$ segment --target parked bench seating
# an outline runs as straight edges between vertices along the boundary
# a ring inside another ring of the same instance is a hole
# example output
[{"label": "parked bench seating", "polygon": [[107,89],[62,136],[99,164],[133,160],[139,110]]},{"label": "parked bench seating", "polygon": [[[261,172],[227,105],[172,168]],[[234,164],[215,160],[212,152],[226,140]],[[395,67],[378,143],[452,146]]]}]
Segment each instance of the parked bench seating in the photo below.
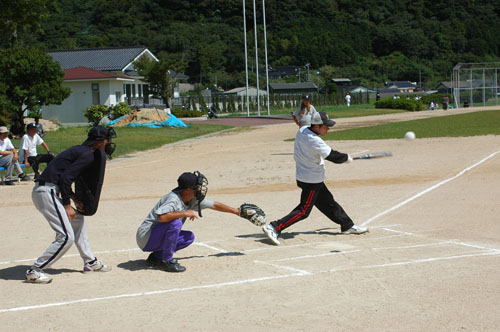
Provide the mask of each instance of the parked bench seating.
[{"label": "parked bench seating", "polygon": [[[6,174],[5,174],[7,169],[4,167],[0,167],[0,176],[2,184],[4,184],[6,179]],[[20,164],[21,169],[22,168],[24,168],[27,166],[24,164]]]}]

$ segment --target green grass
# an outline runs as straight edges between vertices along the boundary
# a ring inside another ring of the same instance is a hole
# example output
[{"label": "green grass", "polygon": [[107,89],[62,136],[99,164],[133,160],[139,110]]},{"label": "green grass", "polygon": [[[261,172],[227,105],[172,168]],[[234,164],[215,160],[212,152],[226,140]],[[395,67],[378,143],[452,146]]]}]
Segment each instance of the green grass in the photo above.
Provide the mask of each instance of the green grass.
[{"label": "green grass", "polygon": [[[161,146],[167,144],[231,128],[231,126],[200,124],[193,124],[188,128],[158,128],[154,129],[145,127],[116,127],[117,138],[113,139],[116,144],[116,149],[112,156],[116,157],[138,151],[143,151],[156,148]],[[51,151],[57,154],[72,146],[81,144],[87,138],[87,131],[89,127],[82,126],[80,127],[65,127],[61,128],[56,131],[50,131],[44,138]],[[19,148],[20,139],[13,140],[13,144]],[[45,153],[43,147],[38,147],[38,153]]]},{"label": "green grass", "polygon": [[377,139],[403,138],[405,133],[409,131],[415,132],[417,138],[474,136],[487,135],[500,135],[500,110],[493,110],[439,117],[408,121],[367,127],[337,131],[334,130],[324,137],[325,140],[354,140]]}]

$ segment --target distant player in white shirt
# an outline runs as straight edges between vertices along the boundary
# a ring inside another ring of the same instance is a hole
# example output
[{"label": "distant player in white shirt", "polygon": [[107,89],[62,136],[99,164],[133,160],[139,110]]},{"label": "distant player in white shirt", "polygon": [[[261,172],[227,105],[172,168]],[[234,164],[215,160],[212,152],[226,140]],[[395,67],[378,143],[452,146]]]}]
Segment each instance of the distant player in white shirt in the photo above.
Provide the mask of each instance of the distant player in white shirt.
[{"label": "distant player in white shirt", "polygon": [[[31,123],[27,125],[27,134],[24,135],[21,141],[20,148],[21,160],[27,167],[31,166],[35,174],[35,181],[39,175],[39,163],[49,163],[54,157],[49,148],[42,138],[37,134],[37,129],[35,124]],[[37,145],[42,145],[47,152],[47,154],[37,154]]]},{"label": "distant player in white shirt", "polygon": [[329,119],[325,112],[318,112],[313,115],[310,127],[304,126],[300,128],[295,138],[294,151],[294,157],[296,164],[296,178],[298,187],[302,188],[300,203],[286,216],[267,225],[263,226],[263,231],[274,245],[279,245],[278,237],[282,231],[295,223],[308,217],[314,205],[326,216],[334,222],[340,225],[342,234],[361,234],[367,232],[367,228],[356,226],[340,205],[335,201],[333,196],[324,183],[325,173],[325,159],[338,164],[348,162],[352,162],[352,158],[347,154],[338,152],[330,148],[320,137],[326,135],[335,122]]},{"label": "distant player in white shirt", "polygon": [[347,107],[350,107],[351,101],[351,95],[349,93],[348,91],[345,97]]}]

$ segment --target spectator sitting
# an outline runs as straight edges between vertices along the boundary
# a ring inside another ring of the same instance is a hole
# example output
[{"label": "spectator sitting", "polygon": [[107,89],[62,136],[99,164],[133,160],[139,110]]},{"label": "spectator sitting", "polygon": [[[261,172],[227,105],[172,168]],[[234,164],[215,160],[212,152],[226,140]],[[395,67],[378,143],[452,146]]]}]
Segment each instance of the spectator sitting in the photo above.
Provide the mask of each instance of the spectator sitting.
[{"label": "spectator sitting", "polygon": [[35,122],[35,126],[37,130],[37,134],[41,137],[43,137],[48,133],[43,130],[43,125],[39,122],[40,118],[38,117],[36,117],[34,118]]},{"label": "spectator sitting", "polygon": [[25,129],[23,124],[21,124],[21,121],[17,119],[11,127],[10,130],[10,137],[16,139],[21,138],[25,133]]},{"label": "spectator sitting", "polygon": [[7,171],[6,179],[4,184],[11,185],[15,182],[12,179],[12,173],[15,166],[19,178],[26,182],[30,178],[24,174],[22,169],[19,164],[18,159],[18,155],[17,151],[8,137],[9,132],[5,126],[0,126],[0,166],[5,167]]},{"label": "spectator sitting", "polygon": [[[27,134],[24,135],[22,139],[20,148],[21,152],[21,159],[27,167],[31,166],[35,174],[35,180],[38,178],[39,174],[38,168],[40,163],[44,162],[48,164],[54,157],[49,148],[42,138],[37,134],[37,129],[34,123],[27,124]],[[46,154],[37,154],[37,145],[42,145],[48,153]]]}]

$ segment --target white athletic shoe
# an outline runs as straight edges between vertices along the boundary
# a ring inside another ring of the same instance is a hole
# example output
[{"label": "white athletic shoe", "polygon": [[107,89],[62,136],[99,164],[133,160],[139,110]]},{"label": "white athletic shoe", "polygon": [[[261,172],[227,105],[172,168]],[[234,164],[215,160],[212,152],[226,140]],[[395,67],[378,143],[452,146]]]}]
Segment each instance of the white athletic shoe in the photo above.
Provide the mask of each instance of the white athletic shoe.
[{"label": "white athletic shoe", "polygon": [[369,231],[368,228],[358,226],[354,225],[349,229],[345,231],[342,232],[342,234],[361,234],[365,233]]},{"label": "white athletic shoe", "polygon": [[111,267],[104,264],[98,259],[96,258],[95,260],[91,262],[85,263],[83,270],[83,273],[92,272],[107,272],[111,271],[112,268]]},{"label": "white athletic shoe", "polygon": [[38,271],[33,269],[29,269],[26,273],[25,282],[28,283],[37,283],[46,284],[51,282],[52,278],[42,271]]},{"label": "white athletic shoe", "polygon": [[271,242],[276,245],[279,245],[280,243],[278,240],[278,235],[275,230],[273,226],[270,224],[262,226],[262,229],[263,231]]}]

